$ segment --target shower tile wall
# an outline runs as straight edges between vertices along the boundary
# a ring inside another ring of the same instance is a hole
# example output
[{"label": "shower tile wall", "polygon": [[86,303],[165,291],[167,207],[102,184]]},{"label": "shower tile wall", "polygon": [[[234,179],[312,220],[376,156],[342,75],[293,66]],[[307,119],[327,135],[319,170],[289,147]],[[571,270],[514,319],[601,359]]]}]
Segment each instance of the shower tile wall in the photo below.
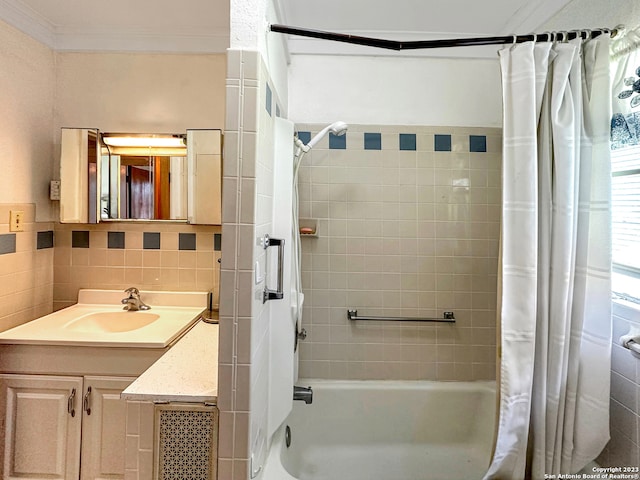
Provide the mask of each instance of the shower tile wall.
[{"label": "shower tile wall", "polygon": [[613,301],[613,336],[611,371],[610,426],[611,440],[596,461],[602,466],[640,466],[640,360],[619,344],[619,338],[634,329],[640,328],[640,313],[637,306],[623,302]]},{"label": "shower tile wall", "polygon": [[180,291],[193,290],[218,292],[220,247],[216,248],[216,236],[220,236],[220,226],[205,226],[181,224],[143,223],[103,223],[95,225],[57,223],[55,227],[55,238],[53,303],[56,310],[76,303],[78,290],[84,288],[124,289],[132,285],[144,290],[175,290]]},{"label": "shower tile wall", "polygon": [[[351,125],[343,144],[333,143],[333,136],[326,137],[304,158],[300,173],[300,217],[317,220],[317,237],[302,238],[303,289],[305,293],[304,324],[309,334],[300,351],[300,377],[347,379],[414,379],[469,380],[495,378],[496,336],[496,279],[501,195],[501,130],[489,128]],[[442,317],[444,311],[455,311],[456,325],[408,322],[348,322],[346,313],[352,307],[362,315]],[[314,135],[322,125],[296,125],[302,138]]]},{"label": "shower tile wall", "polygon": [[[0,332],[49,313],[52,309],[53,271],[53,222],[35,222],[35,204],[0,204]],[[9,221],[11,210],[24,211],[24,232],[9,232]]]}]

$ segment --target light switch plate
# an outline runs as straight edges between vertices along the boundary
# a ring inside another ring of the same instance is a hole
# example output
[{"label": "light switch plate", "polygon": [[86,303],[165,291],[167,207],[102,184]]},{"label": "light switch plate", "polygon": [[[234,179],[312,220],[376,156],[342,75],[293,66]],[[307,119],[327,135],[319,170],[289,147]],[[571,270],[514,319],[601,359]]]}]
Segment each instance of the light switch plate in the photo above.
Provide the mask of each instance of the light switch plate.
[{"label": "light switch plate", "polygon": [[50,183],[50,200],[60,200],[60,192],[61,184],[59,180],[51,180]]},{"label": "light switch plate", "polygon": [[24,211],[10,210],[10,232],[20,232],[24,231]]}]

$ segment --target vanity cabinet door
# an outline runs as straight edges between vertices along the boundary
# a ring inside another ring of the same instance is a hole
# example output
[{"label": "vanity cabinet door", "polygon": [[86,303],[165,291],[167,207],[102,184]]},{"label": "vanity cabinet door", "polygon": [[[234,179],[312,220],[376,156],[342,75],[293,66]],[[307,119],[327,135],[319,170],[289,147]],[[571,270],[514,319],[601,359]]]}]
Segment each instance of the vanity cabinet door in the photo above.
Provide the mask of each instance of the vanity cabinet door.
[{"label": "vanity cabinet door", "polygon": [[0,453],[3,474],[2,479],[78,479],[80,463],[80,440],[82,413],[80,400],[82,389],[82,378],[35,375],[0,374],[0,431],[2,446]]},{"label": "vanity cabinet door", "polygon": [[125,472],[126,415],[126,401],[120,398],[120,393],[136,378],[126,377],[109,377],[87,376],[84,380],[83,404],[82,447],[82,455],[81,480],[108,479],[123,479]]}]

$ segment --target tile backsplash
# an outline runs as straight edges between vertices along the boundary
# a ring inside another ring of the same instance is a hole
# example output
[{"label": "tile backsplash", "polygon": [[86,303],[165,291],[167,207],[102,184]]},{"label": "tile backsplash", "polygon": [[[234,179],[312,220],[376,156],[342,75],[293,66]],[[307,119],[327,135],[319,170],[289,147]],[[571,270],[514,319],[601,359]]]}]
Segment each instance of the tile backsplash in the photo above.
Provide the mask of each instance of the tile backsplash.
[{"label": "tile backsplash", "polygon": [[[303,323],[309,334],[300,351],[300,376],[317,378],[470,380],[495,378],[496,338],[496,290],[501,192],[501,130],[492,128],[350,125],[347,135],[322,139],[304,158],[300,171],[300,216],[317,223],[317,235],[302,239],[304,307]],[[348,308],[358,309],[359,315],[442,317],[443,311],[455,311],[456,324],[405,322],[351,322],[346,318]],[[300,139],[310,139],[324,125],[298,125]]]},{"label": "tile backsplash", "polygon": [[[35,204],[0,204],[0,330],[5,330],[51,312],[53,299],[53,223],[45,222],[35,222]],[[24,212],[23,232],[9,232],[10,211],[15,210]]]},{"label": "tile backsplash", "polygon": [[170,223],[104,223],[95,225],[61,224],[55,225],[55,239],[53,303],[56,310],[77,302],[77,293],[80,288],[95,288],[122,289],[132,286],[148,290],[193,290],[218,292],[220,248],[215,248],[219,244],[220,226],[204,226]]}]

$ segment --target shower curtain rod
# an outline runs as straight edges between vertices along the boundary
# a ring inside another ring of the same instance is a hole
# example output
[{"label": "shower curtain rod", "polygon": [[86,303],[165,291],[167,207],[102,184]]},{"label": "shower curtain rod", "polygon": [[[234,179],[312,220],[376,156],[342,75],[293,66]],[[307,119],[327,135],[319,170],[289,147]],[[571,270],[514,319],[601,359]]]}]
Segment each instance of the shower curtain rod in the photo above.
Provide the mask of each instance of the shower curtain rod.
[{"label": "shower curtain rod", "polygon": [[306,29],[277,24],[270,24],[268,30],[274,32],[341,42],[392,50],[407,50],[441,48],[488,45],[495,45],[519,43],[530,41],[572,40],[579,36],[585,39],[596,37],[602,34],[610,34],[613,38],[624,26],[619,26],[612,29],[608,28],[565,31],[559,32],[547,32],[539,34],[534,34],[450,39],[415,41],[400,41],[381,39],[317,30]]}]

